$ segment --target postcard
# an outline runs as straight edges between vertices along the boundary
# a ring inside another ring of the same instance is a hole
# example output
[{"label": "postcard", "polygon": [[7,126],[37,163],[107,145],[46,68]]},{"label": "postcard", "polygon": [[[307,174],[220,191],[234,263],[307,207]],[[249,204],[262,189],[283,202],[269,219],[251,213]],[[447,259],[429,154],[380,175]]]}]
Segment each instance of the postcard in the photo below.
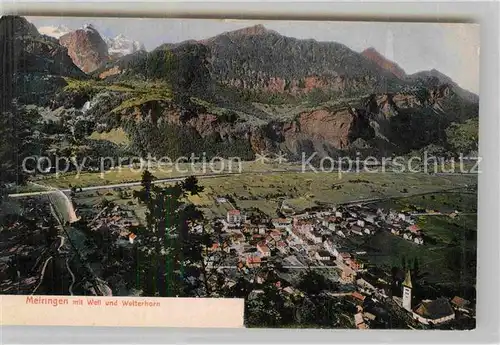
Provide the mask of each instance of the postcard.
[{"label": "postcard", "polygon": [[41,325],[265,328],[390,329],[426,329],[466,330],[475,328],[477,231],[478,132],[479,112],[479,26],[474,24],[375,22],[48,17],[1,16],[0,21],[1,88],[0,119],[0,319],[1,325]]}]

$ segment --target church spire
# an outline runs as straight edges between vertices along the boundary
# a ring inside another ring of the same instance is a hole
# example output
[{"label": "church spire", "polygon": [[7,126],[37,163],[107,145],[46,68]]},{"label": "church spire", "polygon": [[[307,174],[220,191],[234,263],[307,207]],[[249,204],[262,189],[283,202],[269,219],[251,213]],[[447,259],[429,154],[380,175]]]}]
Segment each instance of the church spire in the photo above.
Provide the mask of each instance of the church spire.
[{"label": "church spire", "polygon": [[405,286],[409,288],[412,288],[412,284],[411,279],[410,271],[409,269],[406,273],[405,279],[403,283],[403,286]]}]

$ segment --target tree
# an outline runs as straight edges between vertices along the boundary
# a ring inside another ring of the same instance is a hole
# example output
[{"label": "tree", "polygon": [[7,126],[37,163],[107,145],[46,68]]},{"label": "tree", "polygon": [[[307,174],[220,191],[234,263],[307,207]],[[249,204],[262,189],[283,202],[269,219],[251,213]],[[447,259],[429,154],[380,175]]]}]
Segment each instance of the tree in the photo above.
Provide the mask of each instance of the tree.
[{"label": "tree", "polygon": [[457,155],[461,153],[465,155],[470,153],[477,152],[478,148],[478,118],[476,117],[468,120],[463,123],[454,123],[449,126],[446,130],[446,135],[448,143]]},{"label": "tree", "polygon": [[34,160],[26,160],[27,165],[23,167],[23,162],[26,157],[39,154],[43,149],[41,144],[37,127],[37,123],[40,117],[39,113],[34,110],[30,110],[13,103],[3,109],[0,118],[0,184],[7,184],[13,182],[17,184],[23,184],[26,180],[29,171],[33,169],[35,164]]},{"label": "tree", "polygon": [[245,302],[245,323],[249,326],[272,327],[277,327],[287,323],[283,316],[287,314],[293,315],[293,309],[290,308],[289,313],[285,313],[286,305],[285,300],[276,287],[272,284],[268,284],[262,288],[263,293],[256,295]]},{"label": "tree", "polygon": [[93,129],[95,125],[93,122],[85,119],[80,119],[75,122],[73,126],[74,139],[77,141],[81,141],[82,140],[92,133]]},{"label": "tree", "polygon": [[137,249],[137,272],[136,283],[138,288],[143,290],[143,296],[160,296],[164,297],[188,295],[192,288],[188,282],[190,277],[193,277],[193,270],[197,270],[197,266],[203,258],[200,248],[203,242],[189,229],[194,225],[203,221],[203,214],[194,205],[186,203],[186,196],[194,195],[202,191],[202,187],[198,186],[196,178],[189,178],[185,181],[164,187],[152,184],[154,177],[149,171],[144,171],[142,178],[142,189],[133,193],[135,197],[146,206],[146,226],[137,229],[138,240]]},{"label": "tree", "polygon": [[324,277],[323,275],[318,273],[314,270],[308,269],[301,277],[299,283],[297,287],[304,292],[309,295],[316,295],[326,290],[335,290],[336,286],[333,282]]},{"label": "tree", "polygon": [[418,257],[416,257],[414,258],[413,267],[413,275],[415,278],[415,279],[419,277],[420,272],[419,271],[419,264]]},{"label": "tree", "polygon": [[401,258],[401,266],[403,271],[406,271],[407,264],[406,261],[406,257],[403,255]]},{"label": "tree", "polygon": [[[226,280],[222,272],[219,271],[220,266],[226,261],[227,257],[225,249],[228,245],[222,237],[222,224],[218,221],[212,224],[205,224],[202,228],[201,233],[195,234],[191,234],[189,250],[186,256],[191,258],[195,262],[197,267],[199,267],[200,275],[203,285],[204,296],[209,297],[215,295],[219,295],[223,294],[223,290]],[[213,252],[209,250],[216,242],[222,250]]]}]

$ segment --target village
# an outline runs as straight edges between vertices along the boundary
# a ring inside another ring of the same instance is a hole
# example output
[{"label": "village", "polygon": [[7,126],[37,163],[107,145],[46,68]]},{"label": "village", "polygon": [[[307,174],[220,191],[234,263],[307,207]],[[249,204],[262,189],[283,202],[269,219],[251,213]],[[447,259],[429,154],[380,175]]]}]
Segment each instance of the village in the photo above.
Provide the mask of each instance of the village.
[{"label": "village", "polygon": [[[223,223],[223,240],[209,248],[209,253],[225,252],[230,255],[226,265],[213,268],[226,270],[227,276],[226,284],[235,284],[233,268],[253,278],[252,272],[262,267],[280,267],[285,271],[293,272],[308,269],[316,269],[329,278],[340,284],[340,291],[330,292],[331,296],[346,297],[356,306],[357,313],[353,315],[355,326],[360,329],[370,328],[370,324],[379,324],[377,310],[383,314],[390,308],[409,324],[425,326],[443,324],[454,319],[457,313],[466,318],[473,317],[473,309],[468,301],[458,296],[451,299],[441,298],[434,300],[414,301],[412,294],[412,282],[409,270],[402,278],[399,286],[400,294],[393,295],[391,283],[384,274],[374,274],[366,269],[367,262],[363,257],[366,253],[358,248],[349,248],[342,245],[349,237],[368,237],[384,230],[416,246],[424,246],[424,229],[419,228],[416,217],[407,212],[386,211],[380,208],[376,209],[360,205],[348,205],[321,209],[282,218],[268,219],[249,217],[242,211],[235,209],[228,211],[225,219],[214,220]],[[284,294],[295,295],[302,293],[294,285],[293,274],[282,274],[279,287]],[[257,283],[265,283],[265,275],[257,274]],[[255,290],[252,295],[256,296],[263,291]],[[210,253],[206,259],[210,260]]]},{"label": "village", "polygon": [[[275,268],[280,277],[279,288],[284,295],[295,296],[303,294],[295,285],[297,274],[307,269],[314,269],[339,284],[339,291],[329,291],[330,296],[347,298],[357,310],[352,316],[355,328],[364,329],[379,325],[383,316],[387,314],[389,308],[392,316],[397,315],[409,325],[439,325],[454,320],[456,316],[474,318],[474,309],[470,302],[459,296],[418,301],[412,296],[412,280],[409,270],[399,278],[398,293],[394,294],[394,286],[385,273],[367,269],[368,262],[364,257],[365,253],[362,249],[346,245],[348,239],[372,237],[379,232],[386,232],[416,246],[425,246],[425,230],[419,227],[416,216],[411,213],[353,204],[329,207],[278,218],[255,217],[249,212],[233,209],[228,211],[225,218],[212,219],[212,223],[222,224],[219,240],[204,251],[207,268],[224,272],[225,281],[224,286],[230,287],[236,284],[237,277],[245,277],[258,285],[266,284],[266,274],[262,273],[264,268]],[[131,248],[140,238],[129,230],[138,224],[132,213],[115,204],[108,204],[90,223],[93,230],[105,233],[114,232],[117,236],[116,242],[119,246]],[[257,299],[262,290],[256,289],[248,297]],[[191,230],[201,232],[205,229],[199,224]],[[223,260],[214,260],[222,255]]]},{"label": "village", "polygon": [[421,229],[415,223],[415,219],[409,214],[390,211],[386,213],[382,209],[373,210],[366,207],[354,205],[355,206],[336,207],[314,212],[307,212],[286,218],[265,219],[256,224],[247,219],[244,213],[236,209],[228,211],[226,219],[219,220],[224,224],[225,244],[216,244],[212,250],[221,250],[232,251],[238,256],[241,267],[253,268],[258,267],[274,255],[286,256],[284,264],[293,265],[301,265],[312,264],[320,266],[337,266],[340,276],[340,281],[347,283],[354,283],[357,273],[363,270],[363,261],[357,258],[362,253],[345,249],[339,245],[339,240],[354,236],[371,236],[380,231],[389,231],[394,235],[419,245],[424,245]]},{"label": "village", "polygon": [[[298,286],[299,275],[308,270],[314,270],[336,284],[336,289],[326,292],[329,296],[346,300],[352,307],[350,314],[353,326],[359,329],[383,328],[388,316],[411,328],[442,326],[448,325],[457,319],[473,320],[475,316],[474,303],[460,296],[425,298],[416,298],[414,292],[416,283],[411,276],[410,269],[398,273],[395,286],[389,274],[371,264],[363,247],[353,244],[381,233],[418,248],[426,245],[426,228],[419,225],[418,214],[407,211],[378,208],[360,204],[348,204],[336,206],[325,206],[299,213],[281,213],[281,218],[270,218],[261,213],[256,215],[254,210],[240,210],[234,207],[228,211],[225,217],[211,219],[212,226],[197,225],[190,230],[195,232],[212,231],[214,223],[219,225],[218,241],[204,250],[207,269],[222,272],[225,287],[234,286],[241,277],[251,282],[254,287],[248,298],[258,298],[263,292],[262,287],[266,284],[269,270],[273,270],[280,278],[276,286],[282,294],[291,298],[305,294]],[[134,212],[125,206],[106,201],[97,209],[79,210],[88,220],[89,234],[94,234],[94,240],[104,241],[97,246],[107,248],[111,242],[126,251],[130,251],[142,238],[133,230],[141,225]],[[72,235],[73,241],[82,254],[86,251],[84,242]],[[97,266],[94,270],[98,273],[105,268]],[[225,202],[222,196],[217,202]],[[456,211],[448,216],[456,217]],[[425,210],[429,214],[435,211]],[[115,278],[120,279],[121,272]]]}]

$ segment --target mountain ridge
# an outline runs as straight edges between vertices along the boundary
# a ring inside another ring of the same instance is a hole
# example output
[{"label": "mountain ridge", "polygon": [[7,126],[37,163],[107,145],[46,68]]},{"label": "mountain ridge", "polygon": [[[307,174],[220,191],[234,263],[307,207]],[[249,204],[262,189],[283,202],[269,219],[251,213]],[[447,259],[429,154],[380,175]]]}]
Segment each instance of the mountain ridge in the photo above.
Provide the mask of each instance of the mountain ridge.
[{"label": "mountain ridge", "polygon": [[[449,78],[436,71],[422,72],[400,78],[370,59],[340,43],[291,38],[259,26],[216,35],[207,41],[189,41],[176,44],[165,44],[150,52],[139,51],[115,60],[105,60],[85,79],[78,76],[54,91],[52,109],[81,109],[84,104],[91,104],[85,115],[93,130],[105,131],[122,127],[130,137],[135,155],[151,151],[155,154],[187,154],[186,150],[195,149],[213,153],[237,153],[247,157],[263,151],[288,153],[292,158],[300,158],[302,153],[318,152],[323,156],[349,154],[358,149],[367,154],[386,155],[424,149],[429,145],[448,147],[446,130],[453,123],[462,123],[479,115],[477,99],[465,93]],[[30,25],[19,25],[20,31],[31,34]],[[50,43],[58,49],[65,49],[53,38]]]}]

